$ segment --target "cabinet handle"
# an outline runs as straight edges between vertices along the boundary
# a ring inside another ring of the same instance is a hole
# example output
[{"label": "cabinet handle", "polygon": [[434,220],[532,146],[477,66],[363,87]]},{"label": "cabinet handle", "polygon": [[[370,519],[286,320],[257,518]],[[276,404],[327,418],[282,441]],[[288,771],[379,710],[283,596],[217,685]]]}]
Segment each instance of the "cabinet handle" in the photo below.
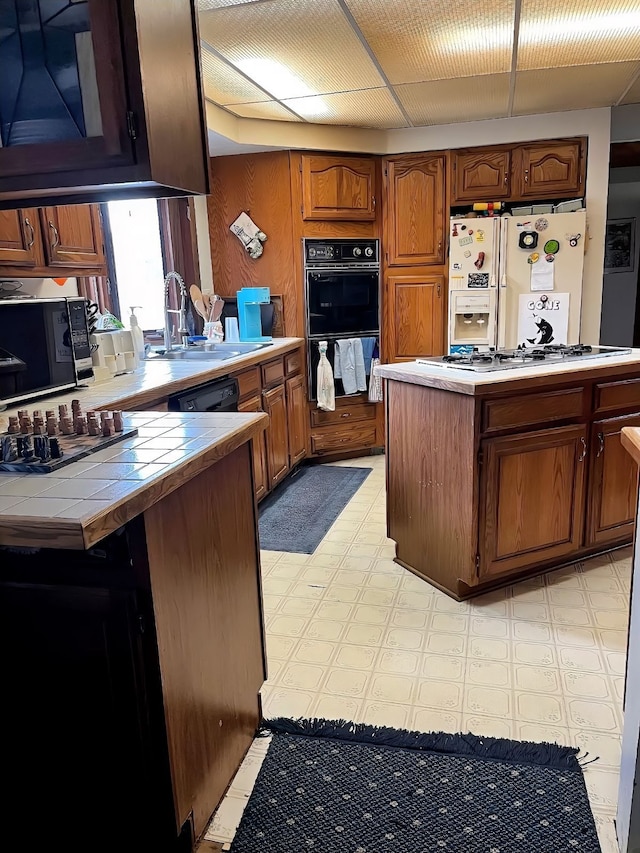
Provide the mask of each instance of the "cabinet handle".
[{"label": "cabinet handle", "polygon": [[349,418],[351,414],[350,412],[346,412],[341,414],[341,418]]},{"label": "cabinet handle", "polygon": [[580,440],[580,441],[582,445],[582,451],[578,461],[581,462],[585,459],[587,452],[587,446],[585,438],[581,435]]},{"label": "cabinet handle", "polygon": [[597,435],[598,441],[598,450],[596,455],[596,459],[600,457],[604,451],[605,447],[604,436],[603,432],[599,432]]},{"label": "cabinet handle", "polygon": [[439,298],[441,294],[441,286],[439,283],[437,286],[437,297]]},{"label": "cabinet handle", "polygon": [[60,243],[59,233],[58,230],[52,221],[49,221],[49,227],[52,229],[54,236],[53,242],[51,244],[51,248],[55,250]]},{"label": "cabinet handle", "polygon": [[508,177],[509,179],[508,173],[505,173],[504,181],[505,187],[508,183]]},{"label": "cabinet handle", "polygon": [[524,182],[527,183],[528,183],[528,170],[525,170],[524,173]]},{"label": "cabinet handle", "polygon": [[376,197],[374,196],[372,196],[372,207],[375,212],[376,206]]},{"label": "cabinet handle", "polygon": [[28,243],[27,248],[30,249],[34,246],[35,240],[35,233],[34,228],[28,217],[24,221],[25,226],[29,229],[30,233],[30,238]]}]

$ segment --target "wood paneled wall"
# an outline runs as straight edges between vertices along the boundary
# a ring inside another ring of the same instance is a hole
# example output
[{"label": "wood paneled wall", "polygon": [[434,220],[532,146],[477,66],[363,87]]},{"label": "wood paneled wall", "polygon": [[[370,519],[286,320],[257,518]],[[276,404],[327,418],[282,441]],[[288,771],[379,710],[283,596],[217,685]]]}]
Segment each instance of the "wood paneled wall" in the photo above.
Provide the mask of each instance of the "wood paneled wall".
[{"label": "wood paneled wall", "polygon": [[[242,286],[268,286],[273,294],[282,295],[284,300],[285,330],[287,336],[299,336],[303,334],[303,314],[304,292],[296,280],[294,256],[296,248],[293,233],[289,153],[284,151],[211,158],[212,189],[208,201],[208,208],[214,288],[220,296],[234,296]],[[263,255],[257,259],[251,258],[235,235],[229,231],[229,226],[243,210],[267,235]]]}]

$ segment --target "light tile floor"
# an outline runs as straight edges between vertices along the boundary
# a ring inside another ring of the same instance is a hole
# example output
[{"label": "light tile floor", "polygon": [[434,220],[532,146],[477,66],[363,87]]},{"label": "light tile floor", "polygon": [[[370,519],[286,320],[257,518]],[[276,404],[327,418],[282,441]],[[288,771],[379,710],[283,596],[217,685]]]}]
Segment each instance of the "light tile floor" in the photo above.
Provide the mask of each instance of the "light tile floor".
[{"label": "light tile floor", "polygon": [[[372,472],[312,555],[262,551],[269,679],[263,690],[264,717],[287,716],[339,718],[421,730],[440,730],[574,745],[600,759],[584,771],[604,853],[617,851],[613,821],[617,796],[631,560],[631,549],[620,550],[459,604],[393,562],[395,544],[386,537],[384,457],[368,457],[339,464],[372,467]],[[206,837],[227,842],[233,835],[266,748],[263,741],[252,749]]]}]

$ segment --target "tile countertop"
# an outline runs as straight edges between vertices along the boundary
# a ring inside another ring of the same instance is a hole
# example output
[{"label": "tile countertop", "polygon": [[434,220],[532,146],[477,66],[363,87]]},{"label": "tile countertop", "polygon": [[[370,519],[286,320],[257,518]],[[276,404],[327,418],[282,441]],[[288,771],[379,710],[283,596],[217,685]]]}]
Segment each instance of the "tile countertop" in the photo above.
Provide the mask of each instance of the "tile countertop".
[{"label": "tile countertop", "polygon": [[24,474],[0,473],[0,545],[32,547],[63,548],[78,550],[90,548],[105,537],[266,428],[269,418],[264,414],[222,413],[148,413],[125,413],[125,427],[136,427],[139,433],[49,474]]},{"label": "tile countertop", "polygon": [[621,438],[622,444],[637,464],[640,465],[640,428],[636,427],[624,427],[621,432]]},{"label": "tile countertop", "polygon": [[477,372],[436,364],[422,364],[414,362],[381,365],[377,370],[379,376],[386,379],[473,395],[492,390],[507,391],[507,384],[522,384],[542,386],[565,383],[574,378],[578,381],[609,373],[636,372],[640,378],[640,349],[634,349],[625,355],[590,358],[582,361],[547,363],[541,366],[530,366],[492,372]]},{"label": "tile countertop", "polygon": [[61,403],[70,404],[72,399],[80,399],[83,410],[118,409],[133,411],[138,407],[147,406],[155,401],[254,365],[268,361],[295,349],[303,343],[302,338],[275,338],[272,345],[256,352],[219,362],[195,361],[189,362],[157,360],[151,359],[144,362],[134,373],[122,375],[100,383],[92,384],[85,388],[77,388],[61,394],[29,401],[0,413],[0,432],[7,430],[8,416],[23,408],[34,409],[56,408]]}]

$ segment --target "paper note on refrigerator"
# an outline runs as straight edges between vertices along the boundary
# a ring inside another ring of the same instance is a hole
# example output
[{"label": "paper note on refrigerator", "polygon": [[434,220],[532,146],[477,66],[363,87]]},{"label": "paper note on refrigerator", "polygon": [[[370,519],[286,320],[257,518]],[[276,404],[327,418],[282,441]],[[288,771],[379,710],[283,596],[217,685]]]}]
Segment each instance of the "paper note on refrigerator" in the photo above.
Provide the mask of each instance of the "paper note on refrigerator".
[{"label": "paper note on refrigerator", "polygon": [[568,344],[568,332],[570,297],[570,293],[555,293],[548,297],[544,294],[538,297],[527,294],[520,294],[518,306],[518,344],[527,347],[550,344]]},{"label": "paper note on refrigerator", "polygon": [[531,265],[531,291],[536,292],[548,292],[554,290],[554,263],[550,263],[543,260],[541,260]]}]

